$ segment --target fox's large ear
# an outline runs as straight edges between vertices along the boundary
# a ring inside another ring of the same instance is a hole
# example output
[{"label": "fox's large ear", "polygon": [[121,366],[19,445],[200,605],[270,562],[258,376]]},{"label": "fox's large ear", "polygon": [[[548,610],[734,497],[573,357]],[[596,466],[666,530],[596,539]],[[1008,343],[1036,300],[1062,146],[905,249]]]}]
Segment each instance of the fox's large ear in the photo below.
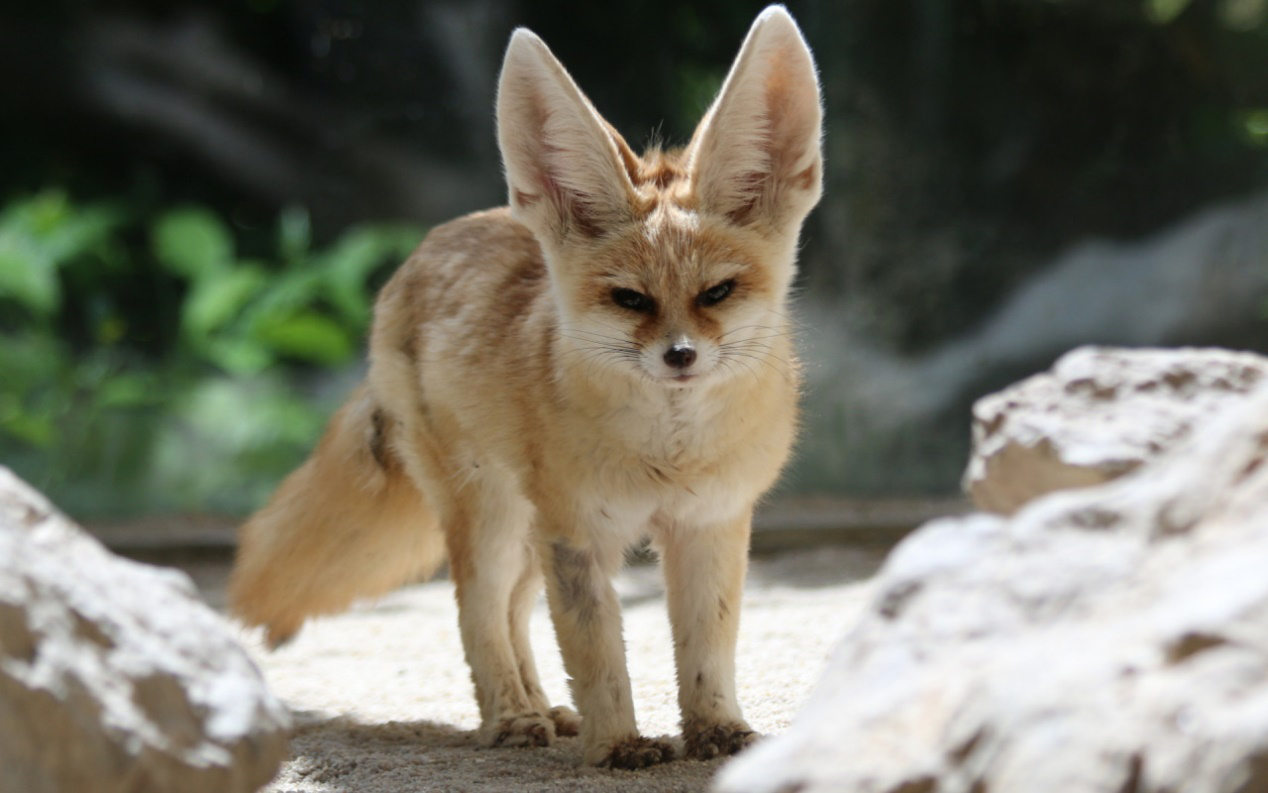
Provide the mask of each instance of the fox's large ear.
[{"label": "fox's large ear", "polygon": [[822,191],[822,115],[819,86],[813,58],[794,20],[782,6],[770,6],[757,17],[715,102],[697,128],[689,148],[688,166],[694,190],[703,212],[723,215],[737,223],[762,226],[777,233],[796,233],[800,223],[817,202]]},{"label": "fox's large ear", "polygon": [[572,232],[595,237],[610,225],[631,218],[634,190],[616,138],[542,40],[523,27],[512,34],[500,76],[497,103],[498,136],[508,183],[510,204],[516,217],[537,233],[558,240]]}]

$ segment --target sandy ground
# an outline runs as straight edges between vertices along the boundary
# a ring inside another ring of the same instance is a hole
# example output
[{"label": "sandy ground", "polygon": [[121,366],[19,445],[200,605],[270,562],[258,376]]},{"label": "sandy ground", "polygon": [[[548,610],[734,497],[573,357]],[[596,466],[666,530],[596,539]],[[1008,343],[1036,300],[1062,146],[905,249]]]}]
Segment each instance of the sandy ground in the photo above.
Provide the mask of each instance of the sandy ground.
[{"label": "sandy ground", "polygon": [[[408,588],[343,615],[310,623],[291,644],[273,653],[264,649],[254,634],[243,633],[274,691],[291,708],[295,723],[291,759],[267,790],[271,793],[410,793],[417,791],[705,791],[719,762],[679,761],[638,772],[602,771],[579,766],[580,745],[569,737],[546,749],[483,749],[473,740],[478,716],[457,630],[456,607],[450,582],[441,580]],[[754,560],[746,589],[738,656],[738,687],[747,718],[763,734],[777,733],[787,727],[818,677],[831,650],[864,602],[867,581],[881,561],[880,552],[832,547]],[[659,571],[652,565],[627,569],[617,584],[623,603],[628,657],[638,718],[644,735],[676,735],[678,714],[669,629]],[[533,641],[545,687],[554,703],[568,703],[566,679],[543,602],[533,616]],[[222,606],[224,569],[191,569],[213,605]]]}]

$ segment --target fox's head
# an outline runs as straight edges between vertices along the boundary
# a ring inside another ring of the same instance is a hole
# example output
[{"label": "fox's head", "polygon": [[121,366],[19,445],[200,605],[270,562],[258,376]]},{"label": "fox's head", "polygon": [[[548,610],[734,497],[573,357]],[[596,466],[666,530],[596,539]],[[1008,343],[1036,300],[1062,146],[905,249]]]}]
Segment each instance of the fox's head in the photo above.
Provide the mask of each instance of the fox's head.
[{"label": "fox's head", "polygon": [[498,91],[498,133],[514,217],[533,231],[542,248],[561,320],[560,337],[577,364],[606,364],[646,381],[679,387],[771,368],[781,372],[790,362],[786,309],[801,222],[820,198],[822,177],[820,93],[813,59],[792,17],[780,6],[770,6],[756,19],[718,96],[683,150],[669,153],[654,149],[640,158],[592,106],[545,44],[525,28],[515,31],[505,57]]}]

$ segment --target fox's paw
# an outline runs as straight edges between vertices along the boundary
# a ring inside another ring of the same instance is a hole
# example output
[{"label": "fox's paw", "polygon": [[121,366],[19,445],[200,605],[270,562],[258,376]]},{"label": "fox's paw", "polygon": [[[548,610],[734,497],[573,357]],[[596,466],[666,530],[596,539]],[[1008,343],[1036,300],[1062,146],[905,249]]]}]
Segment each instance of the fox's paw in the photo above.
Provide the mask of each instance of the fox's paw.
[{"label": "fox's paw", "polygon": [[640,736],[633,736],[614,742],[594,765],[604,768],[635,770],[671,761],[676,757],[676,750],[668,740],[648,738]]},{"label": "fox's paw", "polygon": [[721,724],[705,724],[697,722],[688,722],[684,727],[683,735],[686,757],[699,760],[707,760],[720,756],[734,755],[761,737],[755,732],[742,722],[733,722]]},{"label": "fox's paw", "polygon": [[560,736],[575,736],[580,733],[581,717],[577,712],[570,708],[562,706],[551,708],[548,714],[555,727],[555,735]]},{"label": "fox's paw", "polygon": [[534,712],[514,715],[481,727],[481,736],[483,744],[492,747],[550,746],[556,735],[555,724],[551,718]]}]

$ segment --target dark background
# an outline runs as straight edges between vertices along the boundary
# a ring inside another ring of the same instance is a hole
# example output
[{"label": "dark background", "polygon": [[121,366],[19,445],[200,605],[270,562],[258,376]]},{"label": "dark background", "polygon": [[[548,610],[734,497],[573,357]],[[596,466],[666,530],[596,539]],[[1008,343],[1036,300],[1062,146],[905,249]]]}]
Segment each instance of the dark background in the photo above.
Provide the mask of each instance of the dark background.
[{"label": "dark background", "polygon": [[[370,295],[428,226],[504,200],[492,123],[493,93],[502,50],[513,26],[530,26],[546,40],[602,112],[632,142],[685,143],[762,4],[718,1],[609,4],[514,0],[245,0],[97,3],[60,1],[0,9],[0,459],[83,518],[174,510],[244,512],[257,504],[310,446],[325,417],[358,376]],[[867,497],[954,493],[967,446],[968,408],[974,397],[1041,368],[1077,344],[1264,346],[1268,219],[1268,0],[811,0],[789,3],[819,61],[827,111],[827,191],[805,229],[799,301],[809,373],[805,441],[785,486],[789,492]]]}]

